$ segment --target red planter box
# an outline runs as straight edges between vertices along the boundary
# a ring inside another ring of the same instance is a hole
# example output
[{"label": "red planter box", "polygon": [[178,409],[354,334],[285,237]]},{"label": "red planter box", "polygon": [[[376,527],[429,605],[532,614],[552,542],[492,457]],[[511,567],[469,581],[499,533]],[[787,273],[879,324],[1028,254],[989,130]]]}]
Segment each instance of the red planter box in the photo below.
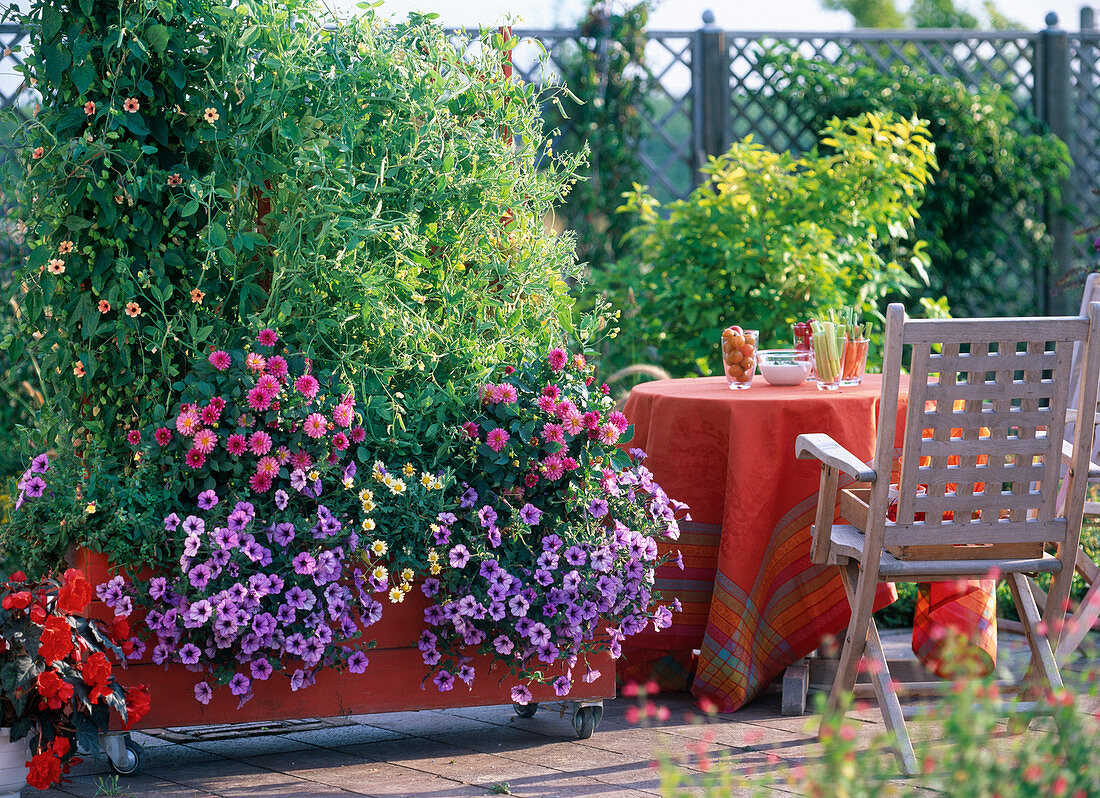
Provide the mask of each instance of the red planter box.
[{"label": "red planter box", "polygon": [[[365,637],[377,641],[377,648],[367,652],[370,662],[366,672],[360,675],[324,669],[317,671],[316,684],[294,693],[286,676],[276,675],[264,682],[252,681],[253,697],[242,707],[225,685],[215,688],[213,700],[205,706],[194,699],[193,687],[205,677],[179,665],[155,665],[147,658],[114,671],[120,682],[127,685],[142,683],[150,686],[152,701],[150,713],[134,725],[134,729],[281,720],[430,709],[509,704],[511,687],[518,683],[502,667],[489,671],[489,657],[476,656],[471,663],[478,672],[471,689],[459,680],[452,691],[440,692],[428,677],[416,641],[424,627],[423,613],[429,603],[419,590],[413,590],[401,604],[386,603],[381,620],[366,630]],[[574,670],[574,686],[566,701],[607,699],[615,697],[615,661],[606,652],[588,656],[588,664],[601,675],[589,684],[578,679],[587,670],[581,662]],[[109,566],[104,555],[77,549],[72,559],[94,585],[109,578]],[[549,685],[531,685],[534,702],[561,701]],[[110,618],[110,612],[94,605],[89,615]],[[561,665],[543,669],[551,678],[565,671]]]}]

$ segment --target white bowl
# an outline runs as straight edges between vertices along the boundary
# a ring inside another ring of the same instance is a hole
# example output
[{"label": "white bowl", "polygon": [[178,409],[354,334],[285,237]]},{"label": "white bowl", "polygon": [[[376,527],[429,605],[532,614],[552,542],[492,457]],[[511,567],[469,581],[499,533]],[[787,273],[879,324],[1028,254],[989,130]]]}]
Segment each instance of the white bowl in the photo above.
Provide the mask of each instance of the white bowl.
[{"label": "white bowl", "polygon": [[778,349],[776,350],[762,350],[757,353],[758,363],[760,372],[768,383],[775,386],[794,386],[803,383],[808,377],[812,369],[811,353],[807,351],[798,351],[791,349]]}]

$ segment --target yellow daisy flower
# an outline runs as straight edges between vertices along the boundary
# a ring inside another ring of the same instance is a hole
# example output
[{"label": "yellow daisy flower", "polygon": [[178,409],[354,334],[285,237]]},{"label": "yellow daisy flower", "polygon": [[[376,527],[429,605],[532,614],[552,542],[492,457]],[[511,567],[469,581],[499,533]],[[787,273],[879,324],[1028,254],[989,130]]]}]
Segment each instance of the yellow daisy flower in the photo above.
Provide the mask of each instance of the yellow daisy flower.
[{"label": "yellow daisy flower", "polygon": [[406,595],[400,588],[394,587],[389,592],[389,598],[392,603],[402,603]]},{"label": "yellow daisy flower", "polygon": [[406,568],[401,573],[401,578],[404,583],[410,583],[414,577],[414,573],[412,569]]},{"label": "yellow daisy flower", "polygon": [[410,477],[415,476],[416,470],[414,466],[410,463],[406,463],[402,469],[403,474]]},{"label": "yellow daisy flower", "polygon": [[442,569],[441,565],[437,562],[435,562],[430,564],[430,572],[432,576],[437,575],[441,573]]},{"label": "yellow daisy flower", "polygon": [[394,479],[388,486],[393,494],[401,494],[405,492],[407,486],[403,480],[399,479]]},{"label": "yellow daisy flower", "polygon": [[388,551],[388,544],[382,540],[374,540],[370,546],[370,552],[376,557],[383,557]]},{"label": "yellow daisy flower", "polygon": [[388,570],[383,566],[379,565],[374,568],[372,572],[372,577],[379,581],[385,581],[388,576]]},{"label": "yellow daisy flower", "polygon": [[373,518],[364,518],[361,523],[361,528],[365,531],[372,531],[376,528],[376,524]]},{"label": "yellow daisy flower", "polygon": [[435,477],[428,473],[421,474],[420,480],[421,484],[426,488],[430,490]]}]

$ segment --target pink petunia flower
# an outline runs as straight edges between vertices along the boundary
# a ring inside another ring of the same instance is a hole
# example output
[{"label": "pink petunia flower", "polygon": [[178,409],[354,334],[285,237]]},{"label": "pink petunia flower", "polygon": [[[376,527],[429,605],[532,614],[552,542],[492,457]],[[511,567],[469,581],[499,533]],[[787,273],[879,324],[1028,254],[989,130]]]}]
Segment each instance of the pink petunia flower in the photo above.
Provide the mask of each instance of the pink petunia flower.
[{"label": "pink petunia flower", "polygon": [[244,453],[247,448],[247,442],[245,436],[240,434],[231,434],[226,441],[225,447],[228,452],[233,455],[238,456]]},{"label": "pink petunia flower", "polygon": [[556,348],[549,351],[547,355],[547,361],[552,371],[559,372],[564,369],[568,361],[566,353],[561,348]]},{"label": "pink petunia flower", "polygon": [[257,337],[257,341],[261,346],[274,347],[278,341],[278,335],[272,328],[265,328],[258,333]]},{"label": "pink petunia flower", "polygon": [[232,364],[232,358],[228,353],[222,350],[215,350],[209,355],[208,360],[217,370],[222,371],[228,369]]},{"label": "pink petunia flower", "polygon": [[249,451],[257,456],[264,455],[272,448],[272,441],[271,437],[268,433],[261,431],[256,431],[251,434],[248,441]]},{"label": "pink petunia flower", "polygon": [[324,415],[317,413],[312,413],[307,418],[303,426],[303,430],[308,437],[315,439],[323,437],[327,429],[327,422]]},{"label": "pink petunia flower", "polygon": [[487,444],[494,452],[500,452],[505,446],[510,439],[509,433],[502,428],[498,427],[490,431],[487,436]]},{"label": "pink petunia flower", "polygon": [[217,435],[211,430],[207,429],[202,429],[197,432],[193,439],[193,447],[205,455],[213,451],[217,444],[219,439]]},{"label": "pink petunia flower", "polygon": [[308,374],[306,374],[299,377],[294,384],[295,388],[300,394],[308,399],[312,399],[317,395],[319,388],[319,384],[316,378]]}]

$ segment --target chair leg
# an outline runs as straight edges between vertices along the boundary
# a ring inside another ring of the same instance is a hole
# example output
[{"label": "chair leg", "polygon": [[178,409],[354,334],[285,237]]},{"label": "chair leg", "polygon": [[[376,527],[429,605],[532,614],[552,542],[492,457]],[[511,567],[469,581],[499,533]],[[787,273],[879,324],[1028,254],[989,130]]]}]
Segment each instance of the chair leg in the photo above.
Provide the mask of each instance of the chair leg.
[{"label": "chair leg", "polygon": [[1065,662],[1068,657],[1079,645],[1092,628],[1100,615],[1100,581],[1095,581],[1089,588],[1076,611],[1072,616],[1072,620],[1068,619],[1059,641],[1056,652],[1056,659],[1060,662]]},{"label": "chair leg", "polygon": [[904,719],[899,699],[894,688],[876,625],[872,617],[867,628],[866,643],[868,657],[877,665],[871,669],[871,678],[887,730],[895,737],[895,754],[902,771],[908,776],[915,776],[919,773],[915,752]]},{"label": "chair leg", "polygon": [[[1058,666],[1048,638],[1038,631],[1041,619],[1035,599],[1030,589],[1025,574],[1014,573],[1008,576],[1008,582],[1031,652],[1031,657],[1021,685],[1021,695],[1025,695],[1034,679],[1036,670],[1052,691],[1062,688],[1062,682]],[[1030,721],[1014,719],[1009,724],[1009,732],[1020,733],[1026,730]]]},{"label": "chair leg", "polygon": [[858,673],[858,667],[866,647],[867,635],[867,626],[870,621],[873,607],[874,593],[869,591],[869,599],[862,602],[858,600],[858,588],[859,570],[856,564],[841,566],[841,576],[851,609],[851,617],[839,659],[837,671],[829,698],[828,711],[833,712],[838,710],[844,698],[852,693]]}]

